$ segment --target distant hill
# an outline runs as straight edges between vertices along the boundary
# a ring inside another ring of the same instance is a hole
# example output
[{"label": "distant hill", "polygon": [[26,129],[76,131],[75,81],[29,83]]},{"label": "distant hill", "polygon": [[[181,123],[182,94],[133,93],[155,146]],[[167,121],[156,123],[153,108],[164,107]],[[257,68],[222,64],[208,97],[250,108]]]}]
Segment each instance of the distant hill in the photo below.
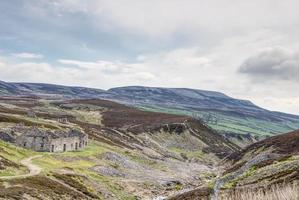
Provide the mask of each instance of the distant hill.
[{"label": "distant hill", "polygon": [[87,97],[85,98],[96,97],[105,92],[104,90],[88,88],[84,87],[74,87],[57,85],[40,83],[8,83],[1,81],[0,82],[0,95],[56,95],[68,97],[75,97],[77,96],[82,98]]},{"label": "distant hill", "polygon": [[29,83],[14,83],[0,82],[0,95],[46,95],[54,97],[56,96],[68,98],[99,98],[111,100],[133,106],[143,110],[181,115],[186,115],[203,119],[209,126],[231,138],[231,139],[244,144],[251,143],[261,138],[291,131],[299,128],[299,116],[277,112],[273,112],[254,105],[251,101],[235,99],[219,92],[182,88],[161,88],[136,86],[113,88],[108,90],[104,90],[81,87],[73,87],[49,84]]},{"label": "distant hill", "polygon": [[217,92],[208,91],[183,88],[161,88],[139,87],[131,87],[114,88],[107,91],[118,95],[114,99],[125,103],[139,107],[143,109],[160,112],[164,112],[178,114],[183,114],[201,118],[213,128],[224,133],[231,134],[235,133],[247,135],[249,139],[251,136],[247,134],[262,136],[265,135],[269,135],[287,132],[299,128],[299,116],[292,115],[278,112],[273,112],[262,108],[255,105],[251,102],[246,100],[241,100],[232,98],[224,94]]}]

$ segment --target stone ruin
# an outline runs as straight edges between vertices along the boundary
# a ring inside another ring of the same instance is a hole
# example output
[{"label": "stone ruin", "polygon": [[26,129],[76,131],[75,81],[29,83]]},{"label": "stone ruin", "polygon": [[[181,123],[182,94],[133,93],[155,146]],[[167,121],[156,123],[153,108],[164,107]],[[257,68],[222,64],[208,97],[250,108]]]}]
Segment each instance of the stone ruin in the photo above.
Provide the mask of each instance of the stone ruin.
[{"label": "stone ruin", "polygon": [[59,123],[66,124],[68,123],[68,119],[66,118],[58,118],[58,120],[57,120]]},{"label": "stone ruin", "polygon": [[18,146],[36,151],[45,152],[56,152],[75,151],[80,150],[84,148],[88,145],[88,135],[78,130],[71,130],[67,131],[57,130],[52,131],[35,127],[30,128],[25,126],[21,124],[15,126],[8,129],[0,129],[0,139],[8,142],[16,144]]}]

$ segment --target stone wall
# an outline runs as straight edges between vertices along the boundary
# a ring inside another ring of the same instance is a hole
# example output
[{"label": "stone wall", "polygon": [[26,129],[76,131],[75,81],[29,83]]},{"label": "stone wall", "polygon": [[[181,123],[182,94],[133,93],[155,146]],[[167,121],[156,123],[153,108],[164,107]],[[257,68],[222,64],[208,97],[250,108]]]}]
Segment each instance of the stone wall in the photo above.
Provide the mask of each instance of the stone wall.
[{"label": "stone wall", "polygon": [[74,151],[79,150],[87,146],[88,142],[88,138],[87,136],[80,139],[79,137],[74,137],[62,138],[52,139],[50,142],[50,152],[57,152],[70,151]]},{"label": "stone wall", "polygon": [[88,144],[88,137],[87,135],[83,137],[67,137],[55,138],[55,139],[47,137],[35,136],[36,137],[21,135],[16,140],[16,144],[21,147],[29,149],[36,151],[45,152],[57,152],[70,151],[74,151],[79,150],[85,148]]},{"label": "stone wall", "polygon": [[34,137],[22,135],[18,137],[17,136],[16,143],[17,145],[24,148],[30,149],[36,151],[44,151],[49,152],[50,150],[50,145],[48,137],[46,137],[38,136]]}]

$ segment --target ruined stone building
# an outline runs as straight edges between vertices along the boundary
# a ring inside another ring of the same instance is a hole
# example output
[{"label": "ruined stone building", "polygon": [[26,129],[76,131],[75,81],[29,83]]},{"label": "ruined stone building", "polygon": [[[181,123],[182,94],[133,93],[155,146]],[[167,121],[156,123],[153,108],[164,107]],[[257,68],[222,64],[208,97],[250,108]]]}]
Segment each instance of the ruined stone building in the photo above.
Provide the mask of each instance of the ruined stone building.
[{"label": "ruined stone building", "polygon": [[88,136],[85,134],[77,130],[71,130],[66,132],[64,131],[49,131],[43,130],[36,128],[32,128],[27,130],[16,138],[16,144],[21,147],[29,149],[36,151],[49,152],[55,152],[74,151],[82,149],[88,145]]},{"label": "ruined stone building", "polygon": [[58,121],[60,123],[67,124],[68,123],[68,119],[66,118],[58,118],[57,122]]}]

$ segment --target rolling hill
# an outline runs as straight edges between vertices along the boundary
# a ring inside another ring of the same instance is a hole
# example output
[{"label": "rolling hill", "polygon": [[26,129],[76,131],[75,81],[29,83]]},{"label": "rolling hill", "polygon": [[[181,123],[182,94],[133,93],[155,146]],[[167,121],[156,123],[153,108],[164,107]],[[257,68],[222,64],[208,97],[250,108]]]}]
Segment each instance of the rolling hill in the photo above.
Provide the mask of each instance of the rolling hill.
[{"label": "rolling hill", "polygon": [[[84,199],[150,199],[168,196],[171,200],[190,199],[200,196],[210,197],[216,195],[227,196],[236,196],[235,192],[242,192],[246,188],[250,188],[254,191],[258,190],[262,193],[266,190],[273,191],[272,187],[282,187],[282,192],[289,191],[298,192],[291,184],[298,180],[298,161],[299,131],[292,132],[271,137],[251,145],[242,150],[228,139],[216,132],[200,120],[185,115],[151,112],[108,100],[79,98],[75,99],[71,96],[55,95],[43,92],[40,87],[39,98],[33,93],[20,93],[16,95],[4,96],[0,97],[0,138],[7,142],[0,142],[0,199],[36,198],[41,199],[71,199],[75,196]],[[9,131],[18,124],[31,127],[33,126],[49,130],[76,128],[86,132],[91,140],[87,148],[77,152],[51,153],[34,152],[13,146],[15,132]],[[38,169],[33,176],[29,167],[33,165]],[[60,118],[66,118],[68,122],[59,122]],[[106,95],[113,92],[99,91]],[[218,94],[219,98],[229,98]],[[247,102],[248,107],[254,106]],[[27,114],[33,112],[34,116]]]},{"label": "rolling hill", "polygon": [[226,133],[228,136],[235,133],[244,135],[250,137],[249,133],[254,136],[258,136],[273,135],[290,131],[299,128],[299,116],[292,115],[278,112],[273,112],[262,108],[255,105],[249,101],[236,99],[230,97],[224,94],[217,92],[198,90],[183,88],[160,88],[138,87],[124,87],[107,90],[107,91],[118,95],[112,99],[147,110],[153,111],[187,115],[203,119],[206,123],[219,132]]},{"label": "rolling hill", "polygon": [[[210,180],[217,172],[216,163],[232,153],[241,150],[238,146],[205,125],[199,120],[186,116],[144,111],[106,100],[92,99],[46,99],[34,97],[28,97],[11,96],[0,98],[0,199],[119,199],[123,200],[146,199],[152,199],[158,196],[168,196],[182,189],[190,189],[203,184]],[[37,127],[41,129],[53,131],[55,130],[78,129],[89,135],[89,145],[81,150],[61,153],[35,152],[14,146],[15,139],[17,134],[14,130],[18,127]],[[32,165],[39,170],[31,173]],[[63,122],[58,120],[62,118],[68,119]],[[28,116],[28,111],[35,114]]]},{"label": "rolling hill", "polygon": [[110,100],[118,102],[144,110],[158,112],[180,115],[186,115],[201,119],[211,127],[219,132],[224,134],[233,141],[241,145],[251,143],[266,137],[295,130],[299,128],[299,116],[278,112],[274,112],[261,108],[246,100],[241,100],[232,98],[224,94],[217,92],[183,88],[163,88],[143,87],[137,86],[114,88],[107,90],[79,87],[72,87],[48,84],[30,83],[14,83],[0,82],[0,95],[35,95],[55,97],[74,98],[98,98]]}]

